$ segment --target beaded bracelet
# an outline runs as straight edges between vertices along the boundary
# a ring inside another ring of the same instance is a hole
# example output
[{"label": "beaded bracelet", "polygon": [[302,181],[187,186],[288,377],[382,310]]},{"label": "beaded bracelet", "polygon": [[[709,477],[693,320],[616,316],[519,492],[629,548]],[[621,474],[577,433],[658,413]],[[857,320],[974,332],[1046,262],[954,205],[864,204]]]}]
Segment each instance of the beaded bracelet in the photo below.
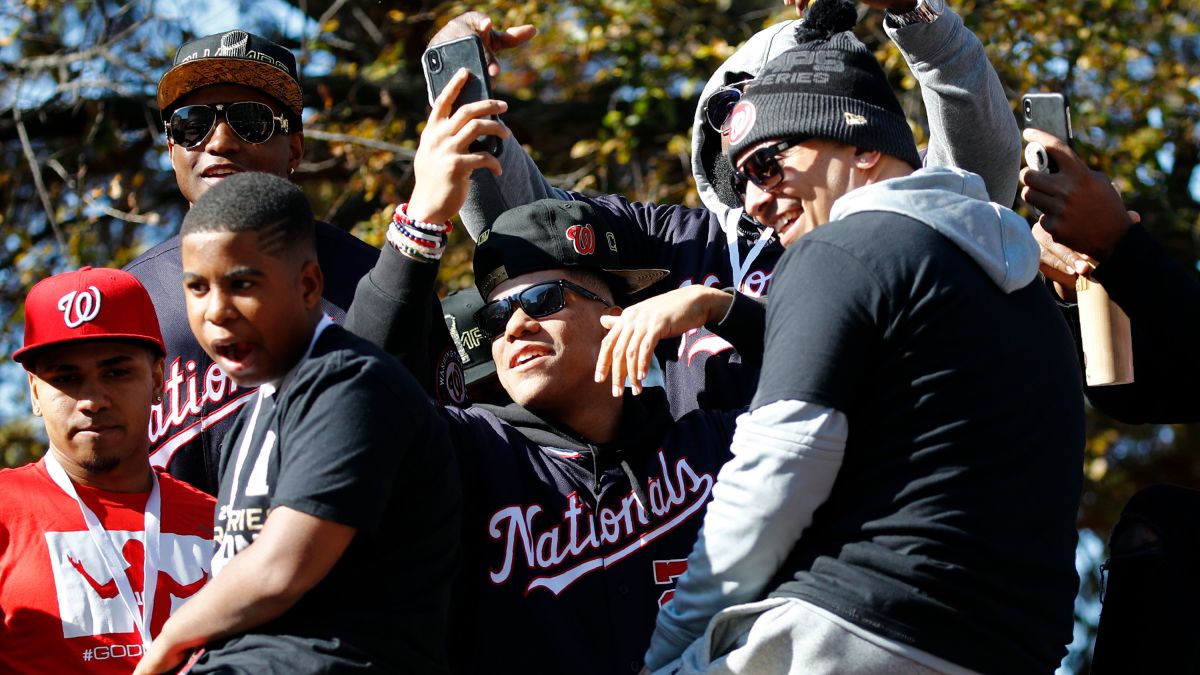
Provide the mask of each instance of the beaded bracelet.
[{"label": "beaded bracelet", "polygon": [[447,234],[454,228],[450,221],[440,225],[413,219],[406,214],[407,203],[397,206],[393,218],[393,226],[389,228],[386,237],[388,242],[399,252],[407,257],[420,261],[439,261],[444,252],[448,239]]}]

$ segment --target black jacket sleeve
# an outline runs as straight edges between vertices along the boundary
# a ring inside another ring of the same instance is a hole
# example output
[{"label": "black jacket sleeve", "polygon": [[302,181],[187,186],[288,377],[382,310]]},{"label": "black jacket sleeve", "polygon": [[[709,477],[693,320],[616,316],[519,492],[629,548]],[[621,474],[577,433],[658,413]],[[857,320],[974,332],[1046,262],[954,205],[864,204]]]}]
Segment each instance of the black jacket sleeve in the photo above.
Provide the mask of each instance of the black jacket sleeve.
[{"label": "black jacket sleeve", "polygon": [[1131,319],[1135,382],[1128,385],[1086,388],[1086,394],[1094,406],[1117,420],[1128,423],[1186,423],[1200,421],[1200,387],[1193,386],[1200,377],[1200,282],[1161,247],[1141,225],[1134,225],[1121,240],[1111,257],[1097,268],[1094,276]]},{"label": "black jacket sleeve", "polygon": [[731,343],[740,355],[744,364],[761,367],[763,357],[766,323],[767,297],[752,297],[736,291],[730,287],[723,290],[733,295],[733,301],[724,317],[717,321],[704,325],[708,330]]},{"label": "black jacket sleeve", "polygon": [[[431,334],[439,327],[433,323],[440,311],[435,302],[434,286],[436,282],[438,267],[436,263],[419,262],[402,255],[389,245],[385,245],[374,268],[359,281],[353,302],[347,314],[346,328],[377,345],[401,361],[414,375],[433,371],[428,346]],[[418,376],[418,380],[427,388],[434,388],[436,383]],[[443,322],[440,327],[445,333],[445,327]]]}]

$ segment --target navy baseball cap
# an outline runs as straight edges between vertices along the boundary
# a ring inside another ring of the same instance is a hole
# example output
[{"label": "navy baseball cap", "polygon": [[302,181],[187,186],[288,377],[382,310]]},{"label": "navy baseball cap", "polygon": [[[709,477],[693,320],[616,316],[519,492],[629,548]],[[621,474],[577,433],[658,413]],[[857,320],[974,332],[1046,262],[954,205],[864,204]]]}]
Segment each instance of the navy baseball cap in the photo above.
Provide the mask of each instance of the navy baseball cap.
[{"label": "navy baseball cap", "polygon": [[586,202],[545,199],[508,210],[499,216],[490,229],[480,234],[474,258],[474,270],[476,285],[482,297],[486,299],[496,287],[509,279],[535,272],[554,269],[585,269],[608,274],[622,285],[617,289],[627,293],[635,293],[666,277],[669,270],[653,268],[634,269],[622,265],[619,247],[625,244],[602,212]]},{"label": "navy baseball cap", "polygon": [[484,336],[474,317],[474,313],[485,304],[477,290],[473,288],[466,288],[449,294],[441,303],[447,328],[456,347],[463,365],[466,384],[471,385],[486,378],[494,376],[496,371],[491,352],[491,341]]},{"label": "navy baseball cap", "polygon": [[183,96],[202,87],[215,84],[238,84],[257,89],[276,99],[294,114],[301,115],[303,106],[296,58],[290,50],[260,36],[240,30],[232,30],[202,37],[182,45],[175,55],[172,68],[165,73],[158,83],[157,100],[160,110],[167,111]]}]

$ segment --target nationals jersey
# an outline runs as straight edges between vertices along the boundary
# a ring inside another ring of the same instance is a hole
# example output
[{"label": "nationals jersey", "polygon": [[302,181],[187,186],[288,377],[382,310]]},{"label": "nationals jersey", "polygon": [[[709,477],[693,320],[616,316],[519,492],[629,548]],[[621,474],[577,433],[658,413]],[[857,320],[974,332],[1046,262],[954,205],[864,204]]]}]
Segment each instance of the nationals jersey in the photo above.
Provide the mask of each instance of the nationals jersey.
[{"label": "nationals jersey", "polygon": [[[143,640],[120,593],[118,580],[111,574],[89,532],[77,501],[52,481],[45,459],[19,468],[0,471],[0,635],[0,673],[130,673],[143,655]],[[151,633],[156,635],[171,614],[206,583],[210,576],[213,499],[160,471],[159,476],[161,510],[157,576],[151,616]],[[146,550],[144,510],[150,493],[116,493],[74,484],[79,497],[97,517],[113,547],[128,565],[123,571],[139,605],[143,604],[144,563]]]}]

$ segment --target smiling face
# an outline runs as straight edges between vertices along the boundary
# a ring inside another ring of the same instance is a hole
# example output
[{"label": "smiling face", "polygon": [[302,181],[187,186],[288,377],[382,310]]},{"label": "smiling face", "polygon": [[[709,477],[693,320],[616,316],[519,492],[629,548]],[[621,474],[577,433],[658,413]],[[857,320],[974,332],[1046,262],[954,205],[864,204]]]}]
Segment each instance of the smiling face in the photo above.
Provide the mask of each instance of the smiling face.
[{"label": "smiling face", "polygon": [[[840,197],[859,185],[854,170],[864,155],[851,146],[823,139],[812,139],[784,151],[777,157],[783,176],[781,183],[769,190],[763,190],[752,182],[748,183],[744,200],[746,212],[764,226],[774,228],[782,244],[786,247],[817,227],[828,222],[833,203]],[[737,169],[742,169],[746,160],[757,150],[778,143],[780,139],[771,139],[747,148],[738,158]]]},{"label": "smiling face", "polygon": [[189,324],[199,343],[215,362],[240,386],[255,386],[282,378],[302,357],[320,315],[320,302],[323,280],[317,263],[298,252],[287,250],[272,255],[261,251],[259,232],[253,231],[231,232],[217,231],[186,234],[182,240],[183,280]]},{"label": "smiling face", "polygon": [[[218,117],[216,126],[204,141],[190,149],[175,144],[168,137],[168,148],[179,188],[189,203],[194,203],[210,187],[224,177],[236,172],[255,171],[267,173],[286,178],[299,163],[303,153],[303,134],[296,132],[287,135],[275,131],[265,143],[253,144],[245,141],[235,134],[223,117]],[[257,89],[237,84],[221,84],[203,87],[179,99],[175,106],[253,101],[268,104],[277,116],[285,110],[279,102]]]},{"label": "smiling face", "polygon": [[[593,376],[601,342],[606,332],[600,322],[600,315],[620,313],[617,309],[567,290],[565,294],[566,306],[560,311],[539,319],[532,318],[519,307],[509,319],[504,334],[492,342],[492,352],[499,380],[513,401],[528,409],[568,421],[572,416],[571,411],[595,397],[597,401],[609,397],[607,384],[594,382]],[[497,286],[489,297],[489,301],[511,296],[537,283],[565,278],[582,286],[611,302],[611,292],[585,275],[571,275],[563,270],[548,270],[518,276]]]},{"label": "smiling face", "polygon": [[46,347],[38,351],[29,364],[28,380],[35,413],[43,418],[48,438],[60,461],[73,477],[89,476],[103,482],[108,475],[144,472],[147,466],[149,445],[147,431],[153,399],[163,390],[162,359],[145,347],[130,342],[90,340]]}]

